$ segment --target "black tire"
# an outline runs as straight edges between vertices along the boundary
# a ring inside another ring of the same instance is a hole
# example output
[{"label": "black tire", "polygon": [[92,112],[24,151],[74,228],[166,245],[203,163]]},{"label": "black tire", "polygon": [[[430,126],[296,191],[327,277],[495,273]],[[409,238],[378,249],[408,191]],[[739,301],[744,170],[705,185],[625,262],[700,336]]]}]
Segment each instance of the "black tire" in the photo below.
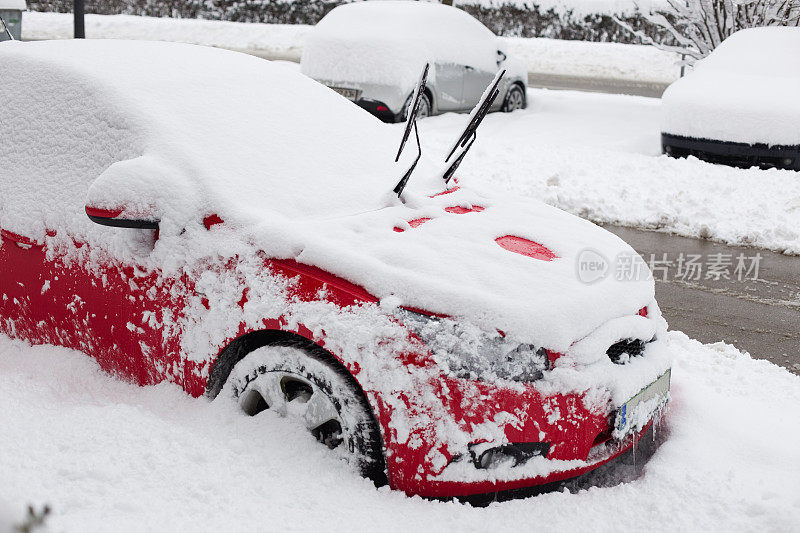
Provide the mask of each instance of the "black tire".
[{"label": "black tire", "polygon": [[512,112],[519,109],[523,109],[527,107],[526,93],[521,86],[515,83],[509,89],[506,95],[502,108],[502,112]]},{"label": "black tire", "polygon": [[[432,106],[430,98],[426,91],[422,96],[420,103],[420,108],[417,117],[420,118],[424,118],[432,115]],[[397,122],[405,122],[407,119],[408,109],[411,104],[412,95],[410,95],[397,118]]]},{"label": "black tire", "polygon": [[223,388],[223,396],[234,399],[248,415],[253,416],[266,409],[272,409],[281,413],[282,406],[292,402],[307,404],[306,412],[315,411],[312,415],[294,418],[303,423],[318,440],[333,449],[343,446],[348,461],[365,477],[369,478],[378,486],[386,484],[387,480],[380,429],[364,394],[355,380],[334,358],[325,352],[316,353],[293,346],[264,346],[247,354],[234,366]]}]

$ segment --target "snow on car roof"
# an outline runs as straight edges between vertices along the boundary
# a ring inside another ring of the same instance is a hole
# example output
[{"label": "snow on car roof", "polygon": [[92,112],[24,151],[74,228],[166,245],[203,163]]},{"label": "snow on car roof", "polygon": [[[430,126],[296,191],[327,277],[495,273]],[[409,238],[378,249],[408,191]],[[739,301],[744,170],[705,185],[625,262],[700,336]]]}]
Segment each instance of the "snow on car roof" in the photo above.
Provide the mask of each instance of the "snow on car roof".
[{"label": "snow on car roof", "polygon": [[491,72],[497,69],[496,57],[497,37],[481,23],[461,9],[437,3],[410,1],[383,0],[350,3],[335,8],[318,23],[308,37],[301,61],[303,72],[313,78],[334,81],[367,82],[403,85],[403,89],[411,87],[420,74],[425,63],[451,63],[467,65]]},{"label": "snow on car roof", "polygon": [[740,30],[729,37],[706,58],[698,62],[693,72],[671,85],[662,98],[664,111],[662,125],[662,132],[696,138],[747,143],[761,143],[773,145],[800,145],[800,100],[797,96],[800,92],[800,28],[788,27],[764,27]]},{"label": "snow on car roof", "polygon": [[[164,269],[210,253],[249,253],[235,246],[254,246],[275,258],[288,258],[319,267],[359,285],[383,301],[467,319],[491,331],[497,327],[515,338],[561,351],[613,318],[632,315],[648,304],[655,320],[652,278],[618,279],[612,273],[594,284],[581,282],[575,265],[586,249],[609,262],[617,257],[639,258],[625,242],[587,222],[539,202],[482,196],[466,188],[431,197],[445,188],[433,170],[421,164],[401,202],[390,191],[409,162],[393,163],[401,129],[385,125],[340,96],[296,72],[242,54],[170,42],[66,41],[0,44],[2,120],[0,146],[0,227],[42,243],[48,230],[118,252],[137,232],[94,225],[84,214],[84,204],[109,209],[124,206],[128,214],[158,217],[161,236],[154,249],[136,257]],[[214,213],[226,223],[207,232],[201,220]],[[412,159],[415,150],[408,148],[403,158]],[[527,254],[542,248],[549,253]]]},{"label": "snow on car roof", "polygon": [[720,71],[725,70],[745,74],[755,74],[773,77],[800,77],[800,28],[772,26],[768,27],[750,28],[738,31],[727,38],[714,50],[710,56],[698,65],[697,71],[715,70]]}]

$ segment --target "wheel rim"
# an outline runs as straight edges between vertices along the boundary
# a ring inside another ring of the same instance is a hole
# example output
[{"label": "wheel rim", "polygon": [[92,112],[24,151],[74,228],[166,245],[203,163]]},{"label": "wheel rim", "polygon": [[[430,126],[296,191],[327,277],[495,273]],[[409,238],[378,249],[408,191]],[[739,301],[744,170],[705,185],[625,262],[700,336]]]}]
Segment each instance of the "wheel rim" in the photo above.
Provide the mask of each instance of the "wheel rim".
[{"label": "wheel rim", "polygon": [[430,103],[428,100],[427,96],[423,95],[421,99],[420,98],[419,108],[417,116],[420,118],[428,117],[430,114]]},{"label": "wheel rim", "polygon": [[335,448],[343,442],[342,421],[339,413],[332,399],[319,387],[311,381],[299,375],[287,372],[274,371],[264,373],[248,384],[247,390],[240,395],[238,401],[240,406],[247,415],[253,416],[266,409],[270,409],[283,416],[299,420],[318,440],[331,448]]},{"label": "wheel rim", "polygon": [[518,88],[513,88],[508,97],[507,110],[512,111],[522,108],[524,103],[523,96],[522,92]]}]

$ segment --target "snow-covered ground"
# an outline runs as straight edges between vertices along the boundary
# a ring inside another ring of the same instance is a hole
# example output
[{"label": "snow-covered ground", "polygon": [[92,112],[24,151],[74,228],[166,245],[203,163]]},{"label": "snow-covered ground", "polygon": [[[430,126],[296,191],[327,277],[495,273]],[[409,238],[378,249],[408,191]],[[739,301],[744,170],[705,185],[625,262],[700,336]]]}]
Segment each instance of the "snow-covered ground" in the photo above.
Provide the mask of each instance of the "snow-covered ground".
[{"label": "snow-covered ground", "polygon": [[[170,41],[205,45],[241,51],[247,50],[273,58],[299,61],[306,36],[313,26],[305,25],[253,24],[193,19],[181,19],[146,17],[123,15],[86,15],[85,20],[87,38],[102,38]],[[22,40],[70,39],[73,35],[73,14],[33,12],[24,12]]]},{"label": "snow-covered ground", "polygon": [[[463,180],[475,187],[498,188],[539,199],[592,221],[668,231],[687,236],[699,236],[734,244],[745,244],[800,255],[800,173],[782,170],[740,169],[706,163],[696,159],[673,159],[660,155],[660,100],[631,96],[528,89],[529,109],[508,114],[490,114],[479,130],[477,142],[459,170]],[[466,122],[466,116],[449,114],[420,121],[421,136],[425,155],[438,158],[460,133]]]},{"label": "snow-covered ground", "polygon": [[0,428],[0,531],[19,520],[27,505],[51,505],[50,531],[100,531],[342,530],[355,531],[518,531],[521,524],[535,524],[537,531],[587,530],[608,531],[792,531],[800,521],[800,449],[796,444],[800,439],[800,378],[764,360],[755,360],[726,344],[702,345],[678,333],[669,334],[679,356],[673,369],[672,403],[655,436],[660,445],[642,471],[625,462],[573,490],[497,504],[483,509],[452,503],[432,502],[371,486],[304,431],[267,410],[253,419],[237,412],[231,403],[189,398],[173,384],[141,388],[113,379],[82,353],[51,347],[32,347],[0,336]]},{"label": "snow-covered ground", "polygon": [[[88,38],[104,38],[160,40],[198,44],[249,52],[274,59],[299,61],[307,35],[312,27],[304,25],[251,24],[217,21],[141,17],[121,15],[112,16],[86,15],[86,33]],[[548,39],[506,38],[509,53],[516,55],[528,66],[528,72],[596,78],[604,78],[669,83],[679,77],[680,67],[676,65],[677,57],[652,47],[614,43],[597,43]],[[23,40],[66,39],[73,36],[72,14],[26,12],[23,16]]]}]

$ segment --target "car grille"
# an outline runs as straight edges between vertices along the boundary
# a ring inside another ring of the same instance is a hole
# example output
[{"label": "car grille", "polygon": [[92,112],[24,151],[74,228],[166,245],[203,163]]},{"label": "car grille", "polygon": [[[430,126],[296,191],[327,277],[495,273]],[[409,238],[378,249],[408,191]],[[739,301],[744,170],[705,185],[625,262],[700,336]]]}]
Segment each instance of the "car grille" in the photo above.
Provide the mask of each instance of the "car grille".
[{"label": "car grille", "polygon": [[632,358],[641,355],[644,350],[647,343],[653,341],[644,341],[640,339],[624,339],[613,344],[605,351],[613,363],[620,364],[625,364]]}]

